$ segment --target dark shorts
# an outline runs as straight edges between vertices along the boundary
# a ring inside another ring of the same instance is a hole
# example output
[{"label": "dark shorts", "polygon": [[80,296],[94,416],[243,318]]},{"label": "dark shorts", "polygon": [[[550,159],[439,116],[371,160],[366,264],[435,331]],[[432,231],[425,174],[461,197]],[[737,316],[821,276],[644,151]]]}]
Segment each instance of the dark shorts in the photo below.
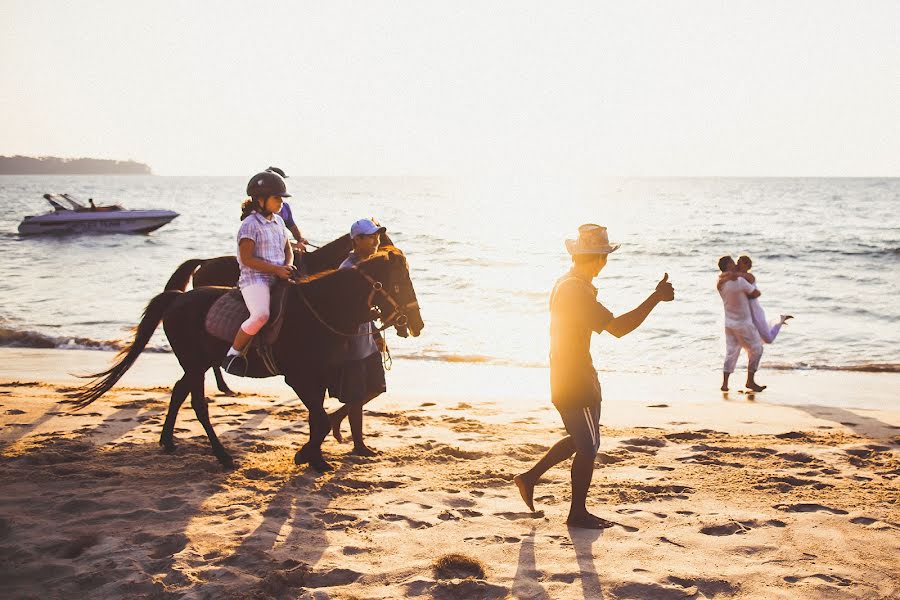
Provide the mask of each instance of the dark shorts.
[{"label": "dark shorts", "polygon": [[330,396],[348,404],[361,403],[368,401],[386,391],[385,373],[380,353],[374,353],[368,357],[358,360],[347,361],[335,367],[329,378],[328,392]]},{"label": "dark shorts", "polygon": [[556,407],[562,418],[566,430],[572,439],[577,453],[595,456],[598,452],[600,441],[599,423],[601,402],[597,401],[592,407],[566,408]]}]

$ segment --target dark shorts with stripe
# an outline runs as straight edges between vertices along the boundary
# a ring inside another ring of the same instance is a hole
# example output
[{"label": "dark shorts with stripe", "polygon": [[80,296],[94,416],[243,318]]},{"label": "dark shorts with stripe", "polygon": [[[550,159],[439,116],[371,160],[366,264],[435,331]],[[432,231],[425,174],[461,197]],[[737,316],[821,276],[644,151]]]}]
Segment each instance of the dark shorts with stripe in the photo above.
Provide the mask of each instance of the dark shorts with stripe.
[{"label": "dark shorts with stripe", "polygon": [[598,401],[592,407],[578,407],[564,408],[556,407],[562,418],[566,430],[572,439],[577,453],[593,456],[597,454],[600,443],[599,422],[602,402]]},{"label": "dark shorts with stripe", "polygon": [[328,390],[330,396],[348,404],[365,402],[385,392],[386,388],[385,372],[383,367],[381,354],[376,352],[363,359],[347,361],[334,368],[329,378]]}]

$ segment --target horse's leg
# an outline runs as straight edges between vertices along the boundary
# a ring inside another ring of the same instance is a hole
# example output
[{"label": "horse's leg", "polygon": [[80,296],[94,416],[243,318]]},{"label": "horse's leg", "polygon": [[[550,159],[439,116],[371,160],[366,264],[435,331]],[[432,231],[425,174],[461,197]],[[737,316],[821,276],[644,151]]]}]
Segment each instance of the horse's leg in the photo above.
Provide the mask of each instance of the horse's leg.
[{"label": "horse's leg", "polygon": [[231,390],[225,381],[220,368],[218,365],[214,365],[213,368],[214,374],[216,381],[218,390],[225,395],[232,397],[238,395],[232,390]]},{"label": "horse's leg", "polygon": [[211,424],[204,389],[204,372],[197,374],[191,374],[190,379],[191,405],[198,419],[204,428],[212,447],[213,453],[225,468],[231,468],[235,465],[233,459],[229,454],[219,440]]},{"label": "horse's leg", "polygon": [[321,446],[327,435],[331,430],[330,421],[324,407],[325,388],[324,384],[318,385],[307,385],[300,386],[286,378],[286,382],[296,393],[308,410],[309,430],[309,441],[295,454],[294,463],[299,464],[309,463],[312,468],[321,473],[332,470],[331,466],[322,455]]},{"label": "horse's leg", "polygon": [[178,412],[190,390],[187,375],[178,380],[173,387],[169,406],[159,443],[163,447],[165,452],[169,453],[174,452],[176,447],[174,441],[174,427]]}]

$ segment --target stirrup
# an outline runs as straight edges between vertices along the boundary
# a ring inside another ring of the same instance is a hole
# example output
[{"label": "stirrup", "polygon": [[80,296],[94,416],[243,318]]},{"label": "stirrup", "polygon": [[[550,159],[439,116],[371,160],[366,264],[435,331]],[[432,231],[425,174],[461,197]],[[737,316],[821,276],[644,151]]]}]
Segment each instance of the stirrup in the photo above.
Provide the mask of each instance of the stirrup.
[{"label": "stirrup", "polygon": [[246,376],[248,365],[247,360],[243,355],[237,354],[239,355],[229,355],[225,357],[222,363],[222,369],[230,374],[242,377]]}]

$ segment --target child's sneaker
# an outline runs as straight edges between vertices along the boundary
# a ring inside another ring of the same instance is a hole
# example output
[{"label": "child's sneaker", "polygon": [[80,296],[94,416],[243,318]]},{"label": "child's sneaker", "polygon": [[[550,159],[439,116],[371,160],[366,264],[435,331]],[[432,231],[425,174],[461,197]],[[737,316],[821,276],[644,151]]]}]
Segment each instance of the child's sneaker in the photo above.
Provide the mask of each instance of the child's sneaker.
[{"label": "child's sneaker", "polygon": [[243,377],[246,376],[247,369],[248,367],[246,358],[239,354],[235,355],[230,355],[226,356],[222,363],[222,369],[230,374]]}]

